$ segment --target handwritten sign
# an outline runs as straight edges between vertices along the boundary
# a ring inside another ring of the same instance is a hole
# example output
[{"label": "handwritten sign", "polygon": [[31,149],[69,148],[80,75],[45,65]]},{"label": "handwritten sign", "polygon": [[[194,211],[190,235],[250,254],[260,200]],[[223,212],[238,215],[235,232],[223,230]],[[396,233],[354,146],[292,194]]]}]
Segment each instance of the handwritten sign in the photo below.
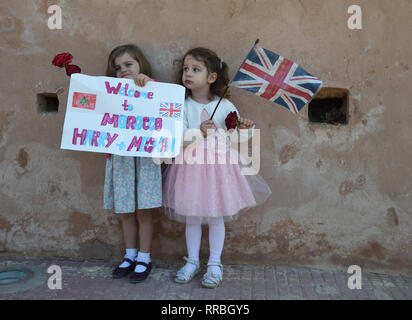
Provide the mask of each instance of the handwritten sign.
[{"label": "handwritten sign", "polygon": [[183,129],[183,119],[185,92],[185,88],[179,85],[150,81],[143,87],[136,86],[133,80],[120,78],[104,77],[94,77],[81,74],[73,74],[71,77],[69,93],[61,143],[62,149],[115,154],[125,156],[168,158],[176,157],[179,153]]}]

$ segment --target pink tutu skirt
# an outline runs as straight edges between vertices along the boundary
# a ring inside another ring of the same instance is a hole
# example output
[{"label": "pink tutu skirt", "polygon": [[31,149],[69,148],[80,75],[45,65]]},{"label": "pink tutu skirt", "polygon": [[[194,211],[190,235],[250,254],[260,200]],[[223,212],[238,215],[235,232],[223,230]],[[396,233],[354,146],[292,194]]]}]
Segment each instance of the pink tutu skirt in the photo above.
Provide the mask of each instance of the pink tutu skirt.
[{"label": "pink tutu skirt", "polygon": [[[231,164],[230,159],[239,159],[237,151],[225,146],[218,146],[217,151],[208,149],[205,142],[186,146],[173,163],[166,168],[163,174],[163,206],[168,217],[179,222],[203,224],[212,223],[216,218],[230,220],[235,219],[240,211],[256,206],[264,202],[271,194],[270,188],[260,175],[243,175],[241,171],[242,165],[237,160],[235,164]],[[204,163],[194,162],[192,156],[203,149],[203,154],[196,158],[204,158]],[[225,152],[221,158],[222,165],[218,163],[218,153]],[[210,163],[213,157],[215,163]]]}]

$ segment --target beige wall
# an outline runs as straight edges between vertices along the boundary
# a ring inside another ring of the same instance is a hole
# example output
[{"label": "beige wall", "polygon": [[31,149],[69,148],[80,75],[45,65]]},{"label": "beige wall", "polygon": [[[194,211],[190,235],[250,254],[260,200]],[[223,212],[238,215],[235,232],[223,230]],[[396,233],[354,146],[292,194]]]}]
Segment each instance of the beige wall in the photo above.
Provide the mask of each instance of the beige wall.
[{"label": "beige wall", "polygon": [[[242,0],[90,0],[86,1],[74,0],[1,0],[0,9],[0,251],[7,254],[48,255],[91,258],[118,259],[123,255],[123,242],[119,220],[115,215],[103,210],[104,154],[59,150],[69,82],[65,73],[49,64],[56,53],[70,51],[85,75],[103,75],[108,54],[113,47],[130,41],[139,44],[153,66],[155,77],[162,81],[172,81],[172,61],[190,48],[201,45],[215,50],[231,66],[232,76],[256,38],[260,38],[261,45],[295,61],[324,80],[325,87],[349,88],[349,126],[312,125],[307,122],[307,107],[298,118],[280,107],[239,89],[232,89],[232,101],[244,116],[254,119],[261,130],[261,174],[270,185],[273,195],[265,204],[242,215],[239,220],[228,225],[222,263],[264,263],[346,268],[353,263],[370,270],[412,274],[412,170],[410,164],[412,159],[411,136],[412,109],[410,104],[412,55],[410,39],[412,4],[409,0]],[[155,232],[152,258],[180,260],[185,253],[184,226],[171,221],[157,212],[155,216]],[[58,114],[41,114],[37,112],[36,93],[58,93],[60,105]],[[363,30],[357,31],[347,29],[348,7],[356,3],[363,8]],[[60,4],[63,14],[63,30],[49,30],[47,9],[50,4]],[[207,232],[205,228],[201,256],[208,256]]]}]

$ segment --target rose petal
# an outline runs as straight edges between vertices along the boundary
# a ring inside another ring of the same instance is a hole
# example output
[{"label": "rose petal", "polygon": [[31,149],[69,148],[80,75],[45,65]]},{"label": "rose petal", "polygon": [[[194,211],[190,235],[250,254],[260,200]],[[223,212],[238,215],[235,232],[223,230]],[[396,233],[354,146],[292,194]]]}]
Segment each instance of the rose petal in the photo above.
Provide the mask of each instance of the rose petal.
[{"label": "rose petal", "polygon": [[55,56],[52,62],[52,65],[59,67],[63,67],[64,65],[69,64],[72,62],[73,57],[70,53],[66,52],[67,53],[62,53]]},{"label": "rose petal", "polygon": [[71,74],[77,73],[81,73],[81,68],[76,65],[67,65],[65,66],[66,70],[66,74],[69,76],[71,76]]}]

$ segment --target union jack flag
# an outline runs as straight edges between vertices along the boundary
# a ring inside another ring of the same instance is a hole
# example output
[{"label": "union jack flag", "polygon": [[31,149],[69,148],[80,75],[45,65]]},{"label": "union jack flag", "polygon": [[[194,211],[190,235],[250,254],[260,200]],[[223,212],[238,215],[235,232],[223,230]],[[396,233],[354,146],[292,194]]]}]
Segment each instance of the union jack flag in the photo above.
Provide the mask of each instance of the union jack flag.
[{"label": "union jack flag", "polygon": [[252,49],[232,81],[230,85],[250,91],[263,98],[281,105],[296,114],[308,103],[312,100],[313,97],[322,85],[322,81],[318,78],[310,74],[292,61],[287,59],[259,46],[255,45]]},{"label": "union jack flag", "polygon": [[161,117],[165,117],[180,118],[181,116],[182,106],[184,105],[177,103],[173,103],[163,102],[165,103],[161,103],[160,106],[159,114]]}]

